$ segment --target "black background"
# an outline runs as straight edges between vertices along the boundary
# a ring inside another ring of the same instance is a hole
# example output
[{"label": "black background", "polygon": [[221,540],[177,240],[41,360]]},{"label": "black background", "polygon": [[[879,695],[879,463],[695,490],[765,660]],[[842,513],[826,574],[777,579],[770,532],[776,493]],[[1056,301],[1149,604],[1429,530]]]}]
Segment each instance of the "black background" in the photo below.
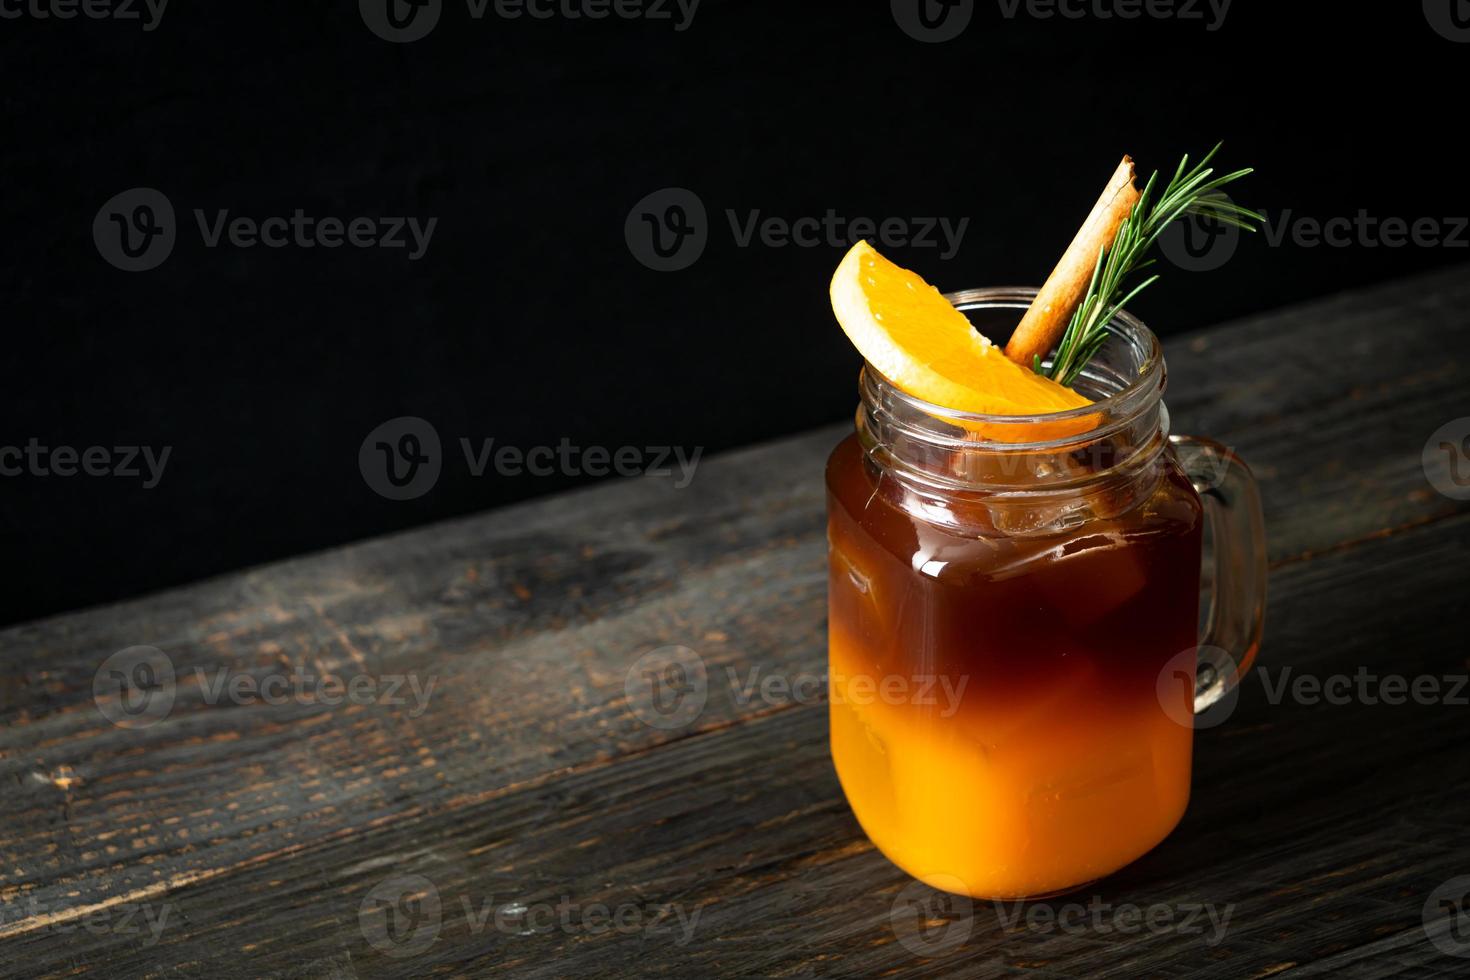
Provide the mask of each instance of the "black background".
[{"label": "black background", "polygon": [[[393,45],[371,33],[354,2],[174,3],[151,32],[121,20],[0,19],[4,253],[0,275],[8,353],[0,445],[173,447],[161,484],[145,491],[137,478],[21,475],[0,478],[0,543],[9,573],[0,619],[11,623],[569,487],[585,477],[471,477],[457,451],[460,436],[514,445],[699,446],[708,454],[847,417],[859,361],[831,318],[825,287],[842,247],[738,247],[725,215],[971,218],[958,255],[917,247],[885,250],[941,287],[1040,282],[1124,151],[1151,170],[1224,139],[1223,164],[1258,168],[1233,196],[1277,216],[1464,216],[1464,92],[1470,47],[1435,33],[1418,2],[1357,6],[1236,0],[1216,31],[1205,20],[1002,17],[997,1],[980,2],[961,37],[927,45],[903,33],[887,3],[703,2],[685,31],[668,20],[474,19],[452,0],[427,38]],[[1210,274],[1173,269],[1134,308],[1163,336],[1464,258],[1463,248],[1271,248],[1258,236]],[[427,255],[411,263],[402,249],[205,248],[192,209],[262,218],[274,215],[438,217]],[[370,429],[401,414],[427,418],[445,442],[445,471],[432,491],[413,501],[385,501],[364,483],[357,450]],[[93,217],[112,195],[140,185],[162,190],[178,212],[178,245],[158,269],[128,274],[104,262],[92,238]],[[693,190],[709,210],[708,248],[679,272],[652,272],[630,253],[623,226],[636,201],[671,185]]]}]

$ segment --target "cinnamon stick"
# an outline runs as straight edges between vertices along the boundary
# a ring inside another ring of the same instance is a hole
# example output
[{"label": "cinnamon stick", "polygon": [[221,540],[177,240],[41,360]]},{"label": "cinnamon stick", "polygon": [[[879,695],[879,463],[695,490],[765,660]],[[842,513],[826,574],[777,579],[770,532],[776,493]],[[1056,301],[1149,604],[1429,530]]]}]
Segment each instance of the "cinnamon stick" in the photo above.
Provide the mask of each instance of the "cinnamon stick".
[{"label": "cinnamon stick", "polygon": [[1073,313],[1086,294],[1100,251],[1111,246],[1124,219],[1129,215],[1140,196],[1134,185],[1134,167],[1132,159],[1125,155],[1092,210],[1023,317],[1006,346],[1004,353],[1009,359],[1030,368],[1035,357],[1045,357],[1059,341]]}]

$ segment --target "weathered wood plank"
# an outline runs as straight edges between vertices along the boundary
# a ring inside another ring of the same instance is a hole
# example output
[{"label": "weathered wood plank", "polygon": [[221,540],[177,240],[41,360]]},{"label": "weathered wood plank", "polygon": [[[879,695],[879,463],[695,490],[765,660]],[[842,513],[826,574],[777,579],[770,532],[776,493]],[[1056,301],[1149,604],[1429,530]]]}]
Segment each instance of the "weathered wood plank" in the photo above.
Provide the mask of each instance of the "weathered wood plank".
[{"label": "weathered wood plank", "polygon": [[1311,554],[1325,537],[1346,541],[1455,512],[1462,505],[1435,492],[1426,481],[1420,459],[1426,442],[1441,425],[1470,413],[1470,267],[1458,267],[1433,276],[1345,294],[1202,333],[1172,344],[1167,353],[1170,379],[1167,399],[1177,431],[1208,435],[1232,445],[1250,462],[1263,486],[1273,559]]},{"label": "weathered wood plank", "polygon": [[[824,706],[796,705],[662,747],[441,812],[396,820],[322,847],[308,859],[263,864],[162,897],[189,926],[145,949],[110,936],[94,937],[110,965],[131,970],[188,968],[205,941],[229,952],[216,975],[245,975],[349,957],[358,976],[503,971],[534,977],[656,975],[872,976],[900,970],[925,975],[1006,975],[1021,971],[1067,976],[1287,975],[1320,959],[1345,965],[1391,955],[1397,963],[1450,971],[1456,965],[1426,937],[1420,908],[1433,888],[1470,865],[1470,842],[1457,808],[1470,784],[1461,753],[1464,706],[1270,703],[1268,684],[1250,681],[1232,719],[1199,735],[1195,799],[1182,827],[1151,855],[1078,896],[1041,904],[1159,905],[1175,929],[1122,938],[1090,928],[1074,933],[1010,918],[1017,909],[980,902],[953,928],[969,930],[965,944],[928,962],[899,940],[891,918],[909,879],[872,851],[845,807],[826,754]],[[1294,627],[1272,646],[1271,664],[1323,674],[1364,669],[1409,676],[1466,673],[1456,592],[1441,587],[1446,568],[1460,568],[1470,551],[1470,515],[1283,568],[1270,615]],[[408,873],[429,879],[441,904],[432,945],[403,959],[370,947],[359,925],[363,900],[381,882]],[[648,930],[588,932],[583,918],[595,903],[627,908],[645,925],[669,906],[676,912]],[[58,972],[77,954],[32,933],[11,941],[33,963]],[[512,913],[496,928],[494,913],[565,902],[569,924],[538,933]],[[1386,570],[1398,589],[1355,611],[1352,631],[1342,632],[1340,597],[1377,582]],[[1197,904],[1232,913],[1217,943],[1183,922]],[[1095,922],[1116,923],[1104,908]]]}]

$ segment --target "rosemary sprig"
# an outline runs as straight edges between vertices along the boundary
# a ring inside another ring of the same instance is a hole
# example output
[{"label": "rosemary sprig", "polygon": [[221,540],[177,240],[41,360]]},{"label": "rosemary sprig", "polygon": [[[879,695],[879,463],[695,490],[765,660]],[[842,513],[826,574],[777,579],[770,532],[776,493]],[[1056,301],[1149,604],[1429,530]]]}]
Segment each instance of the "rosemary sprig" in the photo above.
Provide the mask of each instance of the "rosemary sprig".
[{"label": "rosemary sprig", "polygon": [[1218,144],[1190,169],[1188,156],[1183,157],[1174,175],[1156,199],[1152,198],[1159,175],[1155,170],[1128,217],[1121,224],[1111,248],[1101,249],[1086,295],[1073,314],[1050,367],[1043,367],[1039,357],[1034,359],[1034,370],[1070,387],[1108,338],[1107,323],[1142,291],[1160,277],[1153,274],[1131,286],[1128,281],[1133,274],[1154,264],[1154,260],[1143,258],[1167,226],[1175,220],[1190,214],[1204,215],[1248,231],[1256,231],[1255,222],[1264,221],[1264,215],[1231,202],[1219,190],[1253,171],[1248,168],[1217,176],[1208,165],[1222,145]]}]

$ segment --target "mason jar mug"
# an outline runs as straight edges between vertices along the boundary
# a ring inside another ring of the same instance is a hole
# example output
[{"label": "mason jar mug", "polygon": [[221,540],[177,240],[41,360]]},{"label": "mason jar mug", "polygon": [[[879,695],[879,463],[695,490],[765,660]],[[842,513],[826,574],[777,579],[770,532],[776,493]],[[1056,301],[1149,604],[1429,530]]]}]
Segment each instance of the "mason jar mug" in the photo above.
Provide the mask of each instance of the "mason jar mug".
[{"label": "mason jar mug", "polygon": [[[1265,592],[1264,534],[1258,492],[1247,467],[1228,450],[1207,440],[1171,435],[1163,395],[1166,371],[1158,339],[1138,320],[1121,313],[1076,386],[1093,404],[1060,414],[1020,417],[955,412],[911,397],[865,366],[855,432],[839,444],[828,461],[830,739],[832,755],[845,795],[867,835],[895,864],[937,888],[984,898],[1036,897],[1069,891],[1121,868],[1154,847],[1179,823],[1189,798],[1194,714],[1221,698],[1251,664],[1260,643]],[[983,289],[947,297],[988,335],[1005,335],[1035,293],[1018,289]],[[1206,528],[1213,543],[1207,614],[1201,624],[1201,569]]]}]

